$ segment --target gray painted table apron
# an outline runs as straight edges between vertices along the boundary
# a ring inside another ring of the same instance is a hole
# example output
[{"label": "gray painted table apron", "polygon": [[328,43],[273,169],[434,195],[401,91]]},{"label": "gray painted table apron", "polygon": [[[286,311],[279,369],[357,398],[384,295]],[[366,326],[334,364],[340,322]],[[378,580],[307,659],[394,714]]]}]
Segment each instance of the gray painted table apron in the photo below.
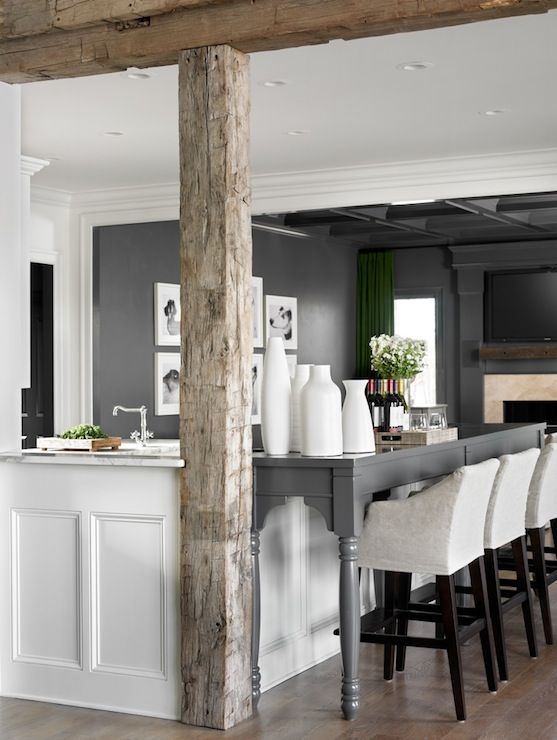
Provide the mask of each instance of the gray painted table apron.
[{"label": "gray painted table apron", "polygon": [[359,539],[367,506],[376,492],[450,473],[461,466],[543,445],[545,424],[485,424],[459,426],[459,440],[428,446],[405,448],[386,448],[377,453],[362,455],[346,455],[329,458],[305,458],[296,453],[283,456],[269,456],[259,452],[254,452],[254,508],[251,544],[252,548],[254,583],[252,648],[252,686],[254,707],[260,696],[259,644],[260,638],[260,591],[259,568],[260,531],[270,510],[285,503],[290,496],[303,497],[305,504],[314,507],[323,515],[328,529],[339,538],[340,575],[339,580],[339,612],[341,653],[343,670],[341,690],[341,708],[346,719],[355,719],[359,708],[359,673],[360,598],[357,561]]}]

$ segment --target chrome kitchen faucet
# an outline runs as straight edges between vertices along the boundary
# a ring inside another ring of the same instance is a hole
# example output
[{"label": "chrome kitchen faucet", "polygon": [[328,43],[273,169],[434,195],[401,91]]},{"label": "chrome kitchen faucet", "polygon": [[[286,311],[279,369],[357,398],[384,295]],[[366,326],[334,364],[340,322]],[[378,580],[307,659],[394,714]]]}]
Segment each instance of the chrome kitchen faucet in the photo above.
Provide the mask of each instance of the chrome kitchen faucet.
[{"label": "chrome kitchen faucet", "polygon": [[154,437],[154,433],[147,429],[147,422],[146,418],[147,414],[147,407],[143,405],[137,408],[126,407],[119,405],[114,405],[112,414],[117,417],[119,411],[128,412],[135,412],[139,413],[141,418],[140,425],[141,432],[135,430],[130,434],[130,438],[134,440],[139,446],[146,446],[147,440]]}]

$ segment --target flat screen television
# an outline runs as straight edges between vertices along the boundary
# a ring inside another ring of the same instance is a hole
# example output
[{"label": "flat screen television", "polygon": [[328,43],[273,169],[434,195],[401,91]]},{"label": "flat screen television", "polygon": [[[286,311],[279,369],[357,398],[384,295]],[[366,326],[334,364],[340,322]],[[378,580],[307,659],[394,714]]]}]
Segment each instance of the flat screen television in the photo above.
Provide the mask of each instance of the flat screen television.
[{"label": "flat screen television", "polygon": [[506,271],[486,273],[485,299],[485,318],[484,337],[486,342],[542,342],[557,341],[557,267],[514,271]]}]

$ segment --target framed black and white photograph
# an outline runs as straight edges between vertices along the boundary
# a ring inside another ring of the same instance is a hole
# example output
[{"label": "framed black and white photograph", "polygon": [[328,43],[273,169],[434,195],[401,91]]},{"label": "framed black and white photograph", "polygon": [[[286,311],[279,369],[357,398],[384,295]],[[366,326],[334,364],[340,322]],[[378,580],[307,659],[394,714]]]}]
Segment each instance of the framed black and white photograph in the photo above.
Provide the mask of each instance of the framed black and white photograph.
[{"label": "framed black and white photograph", "polygon": [[290,354],[286,356],[289,373],[291,378],[294,378],[296,370],[297,360],[297,355]]},{"label": "framed black and white photograph", "polygon": [[265,295],[266,331],[266,337],[267,341],[271,337],[282,337],[286,349],[297,349],[297,299],[292,297]]},{"label": "framed black and white photograph", "polygon": [[180,284],[158,283],[154,283],[154,323],[155,345],[160,346],[180,346]]},{"label": "framed black and white photograph", "polygon": [[180,369],[180,355],[177,351],[176,353],[155,353],[155,370],[154,374],[155,392],[155,415],[170,415],[179,414],[179,391]]},{"label": "framed black and white photograph", "polygon": [[261,424],[261,387],[263,367],[263,354],[252,354],[252,403],[251,424]]},{"label": "framed black and white photograph", "polygon": [[252,276],[252,297],[253,319],[253,347],[264,347],[263,317],[263,279],[260,277],[256,277]]}]

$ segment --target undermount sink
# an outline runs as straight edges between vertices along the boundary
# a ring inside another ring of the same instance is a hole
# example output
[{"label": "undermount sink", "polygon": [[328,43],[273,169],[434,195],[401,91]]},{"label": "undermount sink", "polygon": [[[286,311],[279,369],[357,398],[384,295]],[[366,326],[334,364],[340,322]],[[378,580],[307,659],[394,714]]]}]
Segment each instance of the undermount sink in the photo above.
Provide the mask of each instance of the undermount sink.
[{"label": "undermount sink", "polygon": [[164,454],[170,454],[178,456],[180,451],[180,444],[178,439],[151,439],[147,441],[145,446],[139,445],[134,441],[130,440],[124,440],[118,449],[111,452],[106,452],[103,454],[111,454],[133,456],[157,455]]}]

